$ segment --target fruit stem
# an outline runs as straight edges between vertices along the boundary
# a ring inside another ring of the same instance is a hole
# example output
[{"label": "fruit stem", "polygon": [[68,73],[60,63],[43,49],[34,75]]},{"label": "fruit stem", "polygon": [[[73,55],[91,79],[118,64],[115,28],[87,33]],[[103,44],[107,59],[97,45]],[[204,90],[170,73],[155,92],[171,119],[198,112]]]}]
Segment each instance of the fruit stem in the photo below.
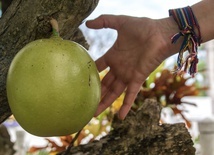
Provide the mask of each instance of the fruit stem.
[{"label": "fruit stem", "polygon": [[52,36],[56,36],[59,37],[59,28],[57,20],[53,18],[51,18],[50,23],[52,27]]}]

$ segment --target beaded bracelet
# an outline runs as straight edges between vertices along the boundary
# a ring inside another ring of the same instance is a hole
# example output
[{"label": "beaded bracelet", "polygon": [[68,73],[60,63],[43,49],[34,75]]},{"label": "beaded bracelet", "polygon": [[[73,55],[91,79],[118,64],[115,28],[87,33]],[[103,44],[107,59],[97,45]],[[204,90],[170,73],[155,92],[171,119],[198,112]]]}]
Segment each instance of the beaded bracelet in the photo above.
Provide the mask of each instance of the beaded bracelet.
[{"label": "beaded bracelet", "polygon": [[[171,41],[172,39],[172,43],[176,43],[176,42],[182,35],[184,38],[184,39],[181,45],[179,52],[177,61],[178,71],[182,71],[186,72],[188,68],[189,75],[190,74],[193,78],[197,71],[197,67],[198,59],[197,55],[198,51],[198,46],[200,46],[201,40],[201,34],[199,25],[196,18],[195,17],[191,8],[192,7],[187,6],[187,7],[176,9],[170,9],[169,12],[169,16],[172,16],[178,25],[180,32],[179,32],[172,36]],[[187,59],[183,60],[183,54],[187,49],[189,53],[189,55],[185,58]],[[194,30],[195,28],[198,32],[198,34],[197,36]]]}]

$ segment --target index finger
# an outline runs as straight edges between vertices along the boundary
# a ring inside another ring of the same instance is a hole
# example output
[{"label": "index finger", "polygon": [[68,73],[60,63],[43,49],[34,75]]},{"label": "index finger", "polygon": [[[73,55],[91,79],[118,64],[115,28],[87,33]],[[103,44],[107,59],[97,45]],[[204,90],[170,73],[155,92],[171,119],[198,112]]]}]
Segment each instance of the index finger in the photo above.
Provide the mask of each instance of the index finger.
[{"label": "index finger", "polygon": [[119,19],[120,21],[120,17],[115,15],[102,15],[97,18],[93,20],[90,20],[86,21],[86,26],[89,28],[97,29],[106,28],[111,28],[117,30],[120,24]]}]

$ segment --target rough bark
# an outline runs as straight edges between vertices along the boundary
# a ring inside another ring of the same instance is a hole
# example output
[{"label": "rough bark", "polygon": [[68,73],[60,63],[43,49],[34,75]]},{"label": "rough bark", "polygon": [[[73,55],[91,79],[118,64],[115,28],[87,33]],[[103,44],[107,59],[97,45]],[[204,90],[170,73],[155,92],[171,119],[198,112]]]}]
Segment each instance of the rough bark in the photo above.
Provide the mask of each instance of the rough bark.
[{"label": "rough bark", "polygon": [[30,42],[36,39],[49,37],[51,33],[51,27],[49,23],[49,18],[52,17],[58,20],[60,29],[60,34],[62,38],[67,39],[74,40],[77,42],[87,45],[83,37],[79,37],[82,33],[77,29],[82,22],[94,9],[97,5],[99,0],[59,0],[39,0],[35,1],[29,0],[13,0],[9,7],[0,19],[0,83],[0,123],[2,122],[11,115],[11,112],[7,101],[6,92],[6,78],[8,69],[11,62],[16,53],[25,45]]},{"label": "rough bark", "polygon": [[0,1],[2,5],[2,13],[4,13],[10,4],[11,4],[12,0],[2,0]]},{"label": "rough bark", "polygon": [[128,114],[127,118],[123,121],[118,120],[116,116],[113,122],[113,129],[107,136],[103,138],[99,141],[95,141],[91,143],[86,145],[82,145],[72,148],[70,152],[71,155],[134,155],[195,155],[195,149],[192,142],[191,137],[184,123],[172,124],[159,124],[160,115],[161,109],[160,104],[156,100],[150,99],[145,101],[140,109],[136,111],[137,112],[132,111]]}]

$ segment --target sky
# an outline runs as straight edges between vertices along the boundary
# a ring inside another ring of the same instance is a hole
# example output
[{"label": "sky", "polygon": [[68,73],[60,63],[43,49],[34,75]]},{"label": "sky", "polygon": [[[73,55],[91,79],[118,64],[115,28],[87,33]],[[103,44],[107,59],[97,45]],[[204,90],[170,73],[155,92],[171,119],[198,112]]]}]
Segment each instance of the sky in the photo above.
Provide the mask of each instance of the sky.
[{"label": "sky", "polygon": [[188,6],[189,5],[190,6],[200,1],[198,0],[100,0],[100,1],[97,7],[94,12],[93,12],[89,18],[92,18],[98,16],[98,15],[107,13],[108,14],[119,14],[135,16],[139,16],[143,17],[144,16],[152,18],[159,18],[168,16],[168,9],[170,9]]},{"label": "sky", "polygon": [[[106,13],[111,14],[120,14],[136,16],[145,16],[153,18],[158,18],[163,17],[168,15],[167,10],[170,9],[179,7],[183,7],[189,5],[191,6],[192,5],[197,2],[199,2],[199,0],[100,0],[100,1],[97,8],[96,9],[92,14],[90,17],[91,18],[98,16],[98,15]],[[1,14],[1,9],[0,11],[0,16]]]}]

